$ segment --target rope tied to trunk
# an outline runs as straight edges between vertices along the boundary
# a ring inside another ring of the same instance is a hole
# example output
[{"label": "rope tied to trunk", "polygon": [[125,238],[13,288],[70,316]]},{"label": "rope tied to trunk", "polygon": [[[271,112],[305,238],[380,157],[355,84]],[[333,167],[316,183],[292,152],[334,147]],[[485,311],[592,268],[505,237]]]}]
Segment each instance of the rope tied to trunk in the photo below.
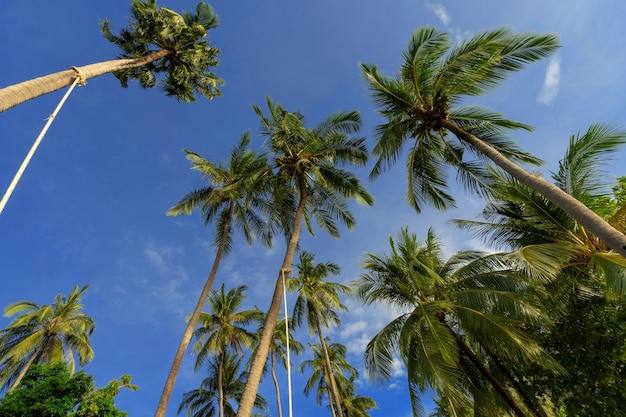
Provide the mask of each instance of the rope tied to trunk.
[{"label": "rope tied to trunk", "polygon": [[71,66],[70,69],[75,71],[77,74],[77,75],[76,79],[78,80],[77,84],[81,86],[85,86],[87,84],[87,80],[84,77],[79,68],[75,66]]}]

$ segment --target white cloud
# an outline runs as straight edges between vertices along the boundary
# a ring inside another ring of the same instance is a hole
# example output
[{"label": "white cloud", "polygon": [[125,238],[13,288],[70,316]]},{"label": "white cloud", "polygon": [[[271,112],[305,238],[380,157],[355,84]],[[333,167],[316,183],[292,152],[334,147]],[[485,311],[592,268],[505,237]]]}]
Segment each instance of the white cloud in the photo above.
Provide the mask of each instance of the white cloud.
[{"label": "white cloud", "polygon": [[547,68],[542,88],[538,96],[537,101],[545,105],[549,105],[557,95],[560,81],[560,59],[558,56],[551,59]]},{"label": "white cloud", "polygon": [[444,25],[449,25],[451,21],[451,18],[445,7],[443,5],[435,3],[427,3],[427,8],[433,12],[440,20]]}]

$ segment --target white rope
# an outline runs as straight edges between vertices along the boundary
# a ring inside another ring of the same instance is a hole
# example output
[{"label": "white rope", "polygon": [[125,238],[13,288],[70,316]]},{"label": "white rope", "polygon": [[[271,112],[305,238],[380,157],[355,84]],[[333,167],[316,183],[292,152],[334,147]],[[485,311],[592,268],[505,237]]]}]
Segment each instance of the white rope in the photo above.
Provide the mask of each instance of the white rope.
[{"label": "white rope", "polygon": [[286,334],[286,342],[287,366],[288,388],[288,401],[289,417],[292,417],[292,388],[291,377],[290,356],[289,333],[289,319],[287,307],[287,297],[285,275],[285,271],[281,270],[282,274],[284,295],[283,293],[284,303],[285,326]]},{"label": "white rope", "polygon": [[78,74],[74,81],[57,106],[53,112],[48,118],[46,123],[39,135],[30,149],[27,155],[22,163],[4,195],[0,201],[0,214],[1,214],[25,170],[51,124],[76,85],[79,84],[84,85],[83,78],[77,68],[72,67]]}]

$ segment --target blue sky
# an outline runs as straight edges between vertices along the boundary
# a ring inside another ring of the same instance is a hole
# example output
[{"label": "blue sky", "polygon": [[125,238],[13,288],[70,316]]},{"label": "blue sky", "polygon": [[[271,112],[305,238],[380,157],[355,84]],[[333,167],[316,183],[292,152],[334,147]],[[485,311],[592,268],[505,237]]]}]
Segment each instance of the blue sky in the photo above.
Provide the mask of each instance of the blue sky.
[{"label": "blue sky", "polygon": [[[312,125],[336,110],[360,110],[370,146],[373,129],[379,121],[356,64],[375,62],[384,73],[394,75],[412,32],[422,25],[433,25],[459,39],[485,28],[507,25],[518,31],[558,32],[564,46],[557,55],[511,77],[501,88],[475,102],[490,106],[512,119],[534,125],[537,131],[514,136],[522,146],[548,162],[542,172],[547,176],[560,160],[570,135],[596,122],[609,122],[626,129],[625,99],[626,7],[622,1],[541,1],[507,2],[491,0],[426,2],[421,0],[369,1],[219,1],[211,2],[220,19],[220,26],[209,33],[212,44],[222,50],[216,73],[226,81],[222,97],[186,104],[167,98],[158,89],[142,90],[135,84],[124,90],[111,74],[100,77],[75,90],[56,120],[0,218],[0,254],[2,287],[0,307],[21,299],[50,304],[57,293],[69,293],[74,285],[91,284],[84,299],[85,311],[97,321],[93,341],[95,360],[85,368],[101,386],[127,372],[140,387],[138,392],[120,394],[117,405],[137,417],[152,416],[184,324],[212,262],[212,228],[205,228],[199,214],[173,219],[164,213],[187,192],[203,185],[180,151],[186,147],[215,162],[226,159],[231,147],[248,128],[255,136],[253,147],[260,147],[258,121],[249,104],[264,105],[266,94],[289,110],[300,110]],[[117,51],[100,35],[98,23],[108,17],[116,31],[124,27],[130,4],[125,0],[101,2],[32,0],[27,2],[0,1],[0,87],[68,68],[116,58]],[[318,262],[334,261],[342,267],[342,283],[358,277],[360,257],[367,251],[378,253],[387,250],[389,235],[394,235],[406,224],[421,237],[431,225],[443,238],[448,251],[479,247],[471,238],[446,224],[449,218],[475,218],[483,208],[482,200],[456,190],[460,208],[444,214],[427,208],[418,216],[404,203],[405,180],[402,162],[372,184],[366,178],[369,169],[358,171],[376,200],[374,208],[352,206],[358,223],[353,232],[343,231],[340,241],[320,233],[302,238],[302,248],[314,253]],[[5,190],[29,147],[63,93],[57,92],[0,113],[0,187]],[[258,245],[249,248],[239,239],[237,248],[223,261],[215,286],[248,284],[248,305],[267,309],[283,252],[281,241],[270,251]],[[332,340],[348,345],[350,361],[362,372],[362,351],[369,339],[395,315],[383,308],[365,308],[347,299],[351,312],[342,316],[343,326],[328,333]],[[390,383],[383,386],[359,380],[358,393],[376,398],[380,406],[371,416],[408,416],[411,410],[401,367]],[[205,375],[193,373],[193,358],[186,357],[167,415],[173,417],[183,392],[196,388]],[[305,377],[294,372],[295,416],[319,415],[314,400],[301,395]],[[158,2],[175,10],[194,10],[195,3],[189,0]],[[612,175],[624,175],[625,154],[621,152],[609,168]],[[270,378],[260,387],[276,416]],[[315,342],[303,331],[300,340]],[[10,319],[0,318],[2,328]]]}]

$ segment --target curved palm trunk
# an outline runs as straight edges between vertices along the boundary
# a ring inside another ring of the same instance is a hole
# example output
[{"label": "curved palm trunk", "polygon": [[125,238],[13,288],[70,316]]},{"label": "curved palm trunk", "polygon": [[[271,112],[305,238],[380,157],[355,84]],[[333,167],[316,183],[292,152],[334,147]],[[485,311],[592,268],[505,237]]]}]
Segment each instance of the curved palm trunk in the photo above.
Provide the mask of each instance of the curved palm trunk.
[{"label": "curved palm trunk", "polygon": [[[460,336],[449,327],[444,321],[443,323],[455,340],[456,344],[478,370],[511,408],[518,417],[527,417],[527,415],[520,407],[511,395],[506,389],[485,366],[482,362]],[[538,417],[537,415],[533,413],[534,417]]]},{"label": "curved palm trunk", "polygon": [[275,284],[275,288],[269,310],[267,314],[259,344],[251,364],[249,375],[239,405],[237,413],[237,417],[250,417],[265,364],[269,353],[271,341],[280,310],[284,286],[282,275],[285,271],[290,273],[294,255],[299,241],[302,221],[306,205],[307,195],[306,185],[303,178],[299,179],[300,200],[295,214],[292,232],[286,250],[283,262]]},{"label": "curved palm trunk", "polygon": [[575,220],[617,252],[626,258],[626,235],[616,229],[575,198],[543,179],[533,175],[518,166],[505,157],[501,153],[478,138],[464,130],[449,120],[441,120],[441,126],[449,130],[456,135],[458,139],[469,144],[479,152],[487,157],[518,181],[542,195],[564,211]]},{"label": "curved palm trunk", "polygon": [[275,356],[273,352],[270,353],[271,371],[272,378],[275,388],[276,397],[277,403],[277,407],[278,417],[282,417],[282,408],[281,404],[279,384],[276,376],[275,369]]},{"label": "curved palm trunk", "polygon": [[132,68],[139,67],[158,60],[172,54],[172,51],[164,49],[140,58],[111,60],[79,67],[73,67],[67,70],[40,77],[0,89],[0,113],[8,109],[24,102],[55,91],[72,84],[76,78],[80,78],[80,84],[84,85],[87,79],[96,77],[111,72]]},{"label": "curved palm trunk", "polygon": [[481,343],[482,348],[484,349],[487,355],[494,363],[498,369],[509,382],[522,399],[527,408],[532,411],[533,415],[541,417],[547,417],[547,415],[541,406],[536,407],[535,404],[526,393],[523,388],[510,372],[497,355]]},{"label": "curved palm trunk", "polygon": [[16,379],[8,391],[9,393],[18,386],[29,368],[33,363],[43,348],[44,344],[45,343],[41,343],[35,350],[27,362],[23,367]]},{"label": "curved palm trunk", "polygon": [[167,409],[168,403],[172,393],[182,362],[185,352],[189,344],[196,325],[214,281],[222,257],[226,246],[226,238],[229,234],[231,217],[232,219],[233,206],[229,206],[229,214],[228,219],[224,225],[222,239],[219,244],[211,271],[203,287],[195,308],[187,324],[177,350],[160,399],[155,413],[155,417],[164,417]]},{"label": "curved palm trunk", "polygon": [[[318,334],[323,352],[324,356],[325,364],[327,370],[328,376],[328,384],[332,398],[334,404],[335,404],[338,416],[343,417],[343,411],[341,405],[341,401],[332,366],[330,360],[326,343],[323,336],[320,322],[318,313],[315,310],[315,320]],[[332,409],[332,403],[331,406]]]}]

